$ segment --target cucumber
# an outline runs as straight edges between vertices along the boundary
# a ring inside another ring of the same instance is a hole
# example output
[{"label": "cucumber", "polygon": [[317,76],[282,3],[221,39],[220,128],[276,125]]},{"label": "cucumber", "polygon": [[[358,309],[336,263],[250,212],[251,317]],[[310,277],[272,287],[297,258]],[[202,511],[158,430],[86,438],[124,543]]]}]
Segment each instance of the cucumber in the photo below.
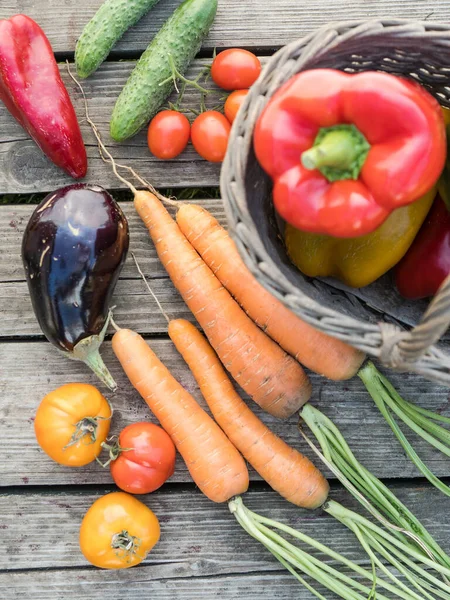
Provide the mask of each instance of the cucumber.
[{"label": "cucumber", "polygon": [[197,53],[213,22],[217,8],[217,0],[185,0],[165,23],[141,57],[136,65],[117,100],[111,118],[110,129],[111,137],[117,141],[122,141],[136,134],[153,117],[172,91],[174,86],[172,79],[160,86],[160,83],[170,78],[172,73],[169,58],[171,56],[178,71],[183,75]]},{"label": "cucumber", "polygon": [[75,54],[76,71],[80,78],[86,78],[95,71],[105,59],[116,42],[121,38],[128,28],[132,26],[160,0],[106,0],[100,7],[94,16],[85,27],[76,45]]}]

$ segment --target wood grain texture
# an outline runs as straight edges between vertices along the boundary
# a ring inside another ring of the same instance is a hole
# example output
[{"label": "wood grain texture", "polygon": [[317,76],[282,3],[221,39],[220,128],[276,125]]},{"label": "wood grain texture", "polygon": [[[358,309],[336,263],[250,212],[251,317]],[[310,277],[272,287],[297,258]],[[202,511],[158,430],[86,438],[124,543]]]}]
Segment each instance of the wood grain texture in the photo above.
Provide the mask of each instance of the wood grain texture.
[{"label": "wood grain texture", "polygon": [[[151,494],[139,498],[157,514],[161,524],[161,539],[144,563],[154,580],[198,577],[281,569],[279,565],[263,547],[242,530],[230,513],[227,504],[213,504],[195,490],[176,491],[167,486]],[[30,557],[33,569],[50,568],[83,567],[88,565],[78,548],[78,533],[81,519],[91,504],[109,490],[101,489],[94,491],[30,494],[0,495],[0,523],[2,534],[0,549],[0,570],[7,568],[13,571],[30,567]],[[287,524],[328,545],[351,560],[367,564],[367,560],[350,531],[321,510],[307,511],[291,505],[268,489],[252,489],[242,497],[248,508],[273,519]],[[399,497],[417,516],[444,547],[450,537],[450,522],[441,518],[447,507],[446,498],[429,486],[400,486],[396,484],[391,487]],[[363,512],[348,493],[339,487],[331,490],[330,497],[350,508]],[[101,576],[98,571],[88,571],[90,581]],[[15,525],[21,523],[19,535]],[[132,569],[134,576],[141,569]]]},{"label": "wood grain texture", "polygon": [[[450,8],[446,0],[399,0],[394,3],[388,0],[337,0],[332,3],[325,3],[321,0],[304,0],[300,3],[293,0],[278,0],[274,2],[267,0],[219,0],[218,12],[212,28],[202,47],[209,52],[215,47],[221,48],[230,46],[268,48],[278,47],[296,39],[332,21],[377,18],[402,18],[446,21],[450,20]],[[33,0],[6,0],[0,4],[0,18],[6,18],[21,11],[37,20],[48,36],[55,52],[74,52],[75,44],[84,26],[95,13],[103,0],[80,0],[76,3],[69,0],[48,0],[44,3]],[[128,31],[114,49],[115,55],[142,52],[165,20],[182,0],[161,0],[157,6],[134,27]]]},{"label": "wood grain texture", "polygon": [[[36,206],[31,205],[1,205],[0,210],[0,284],[6,282],[25,282],[25,277],[21,260],[21,247],[23,235],[28,221]],[[147,277],[154,278],[168,278],[167,274],[157,255],[146,228],[134,209],[132,202],[121,202],[121,207],[127,218],[130,230],[130,251],[134,252]],[[222,225],[226,226],[223,204],[219,198],[209,200],[195,200],[195,203],[207,208]],[[130,255],[120,276],[124,279],[136,279],[140,278],[133,260]],[[168,207],[169,212],[175,216],[175,207]]]},{"label": "wood grain texture", "polygon": [[[95,463],[79,469],[71,469],[57,465],[40,450],[35,439],[33,421],[37,406],[47,392],[69,382],[85,382],[100,386],[95,378],[82,363],[76,363],[59,354],[50,344],[43,342],[11,342],[0,344],[0,453],[2,460],[0,471],[0,485],[31,485],[102,484],[111,482],[110,473]],[[335,422],[360,460],[378,476],[386,478],[402,478],[417,477],[419,473],[411,462],[406,458],[391,431],[358,378],[337,384],[312,374],[313,393],[312,402]],[[114,395],[104,390],[106,396],[112,403],[115,411],[110,434],[117,434],[128,423],[143,420],[155,420],[146,405],[129,383],[112,353],[110,343],[105,342],[103,356],[119,386],[119,390]],[[450,410],[447,389],[430,383],[417,376],[392,374],[390,379],[404,397],[432,410],[441,410],[449,416]],[[147,341],[177,379],[206,408],[195,381],[171,342],[165,339]],[[251,407],[260,418],[282,438],[318,463],[298,434],[296,416],[287,421],[280,421],[264,413],[252,402]],[[450,461],[421,440],[411,437],[419,454],[439,476],[450,476]],[[179,458],[173,481],[186,482],[190,479],[183,462]],[[251,471],[252,480],[259,478]]]},{"label": "wood grain texture", "polygon": [[[277,573],[262,572],[257,574],[227,575],[220,573],[218,577],[179,578],[160,580],[155,578],[155,573],[166,571],[158,566],[157,568],[141,567],[128,570],[114,572],[80,569],[45,572],[0,573],[0,599],[5,600],[22,600],[27,597],[36,600],[73,600],[103,598],[110,600],[142,600],[143,596],[156,600],[236,600],[241,597],[250,600],[260,600],[264,598],[275,598],[279,600],[313,600],[317,597],[306,590],[291,576],[285,572]],[[329,600],[336,598],[328,596]]]},{"label": "wood grain texture", "polygon": [[[215,186],[219,184],[220,165],[206,162],[198,155],[190,144],[180,156],[170,161],[162,161],[151,155],[147,147],[146,128],[129,140],[120,144],[112,141],[109,134],[109,121],[116,100],[136,61],[109,62],[99,71],[83,83],[91,117],[98,127],[102,137],[115,159],[131,166],[156,186],[173,187]],[[73,183],[73,179],[51,163],[0,103],[0,190],[4,193],[26,193],[51,191],[61,186]],[[99,156],[96,141],[90,127],[84,118],[84,104],[79,90],[67,73],[66,67],[63,63],[60,68],[77,113],[88,156],[88,172],[85,181],[98,184],[108,188],[122,188],[127,187],[115,177],[110,166],[104,163]],[[211,108],[222,103],[226,92],[217,88],[211,80],[203,84],[212,92],[208,95],[206,105]],[[193,88],[188,88],[183,102],[183,110],[200,108],[200,92]],[[196,60],[188,71],[187,76],[194,79],[210,60]],[[175,92],[171,99],[176,100]]]},{"label": "wood grain texture", "polygon": [[[34,207],[30,205],[0,205],[0,311],[2,315],[0,322],[0,336],[17,337],[22,335],[43,337],[33,314],[26,287],[21,259],[21,246],[24,230]],[[117,287],[114,302],[117,306],[118,316],[126,315],[130,325],[136,328],[140,332],[150,334],[166,331],[164,320],[141,282],[131,254],[127,260]],[[156,252],[145,228],[136,213],[131,202],[123,202],[121,205],[129,221],[131,236],[130,248],[135,254],[146,276],[153,280],[161,279],[165,281],[154,281],[152,285],[169,313],[173,315],[188,315],[187,309],[168,279],[167,273],[157,257]],[[372,313],[362,310],[362,306],[355,299],[353,293],[360,295],[364,290],[337,289],[330,294],[328,287],[328,297],[334,299],[340,311],[344,306],[349,313],[364,319],[371,317],[374,321],[378,321],[385,291],[378,291],[378,295],[369,299],[369,304],[373,309]],[[420,317],[426,306],[426,302],[404,303],[405,311],[401,311],[402,301],[397,294],[397,302],[392,304],[387,297],[385,319],[389,319],[390,314],[396,320],[410,324]],[[222,200],[215,199],[195,201],[206,208],[226,227]],[[320,281],[315,279],[314,284],[319,291],[325,285]],[[169,211],[174,215],[176,210],[169,206]],[[147,295],[146,299],[141,298],[143,294]],[[390,295],[395,295],[394,289]]]}]

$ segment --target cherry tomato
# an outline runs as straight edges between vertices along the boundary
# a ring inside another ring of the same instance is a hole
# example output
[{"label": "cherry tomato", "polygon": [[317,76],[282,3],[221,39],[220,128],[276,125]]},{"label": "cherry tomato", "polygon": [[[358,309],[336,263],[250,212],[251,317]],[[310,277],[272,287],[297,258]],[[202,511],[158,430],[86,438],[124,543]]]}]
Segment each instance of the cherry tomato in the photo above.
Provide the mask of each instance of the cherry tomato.
[{"label": "cherry tomato", "polygon": [[122,492],[114,492],[101,497],[93,503],[86,513],[81,523],[79,539],[81,552],[90,563],[98,567],[109,569],[118,569],[127,568],[141,563],[160,539],[160,527],[158,519],[149,508],[133,496]]},{"label": "cherry tomato", "polygon": [[245,89],[243,90],[237,90],[231,93],[226,100],[224,106],[224,112],[226,117],[231,124],[236,117],[237,113],[249,91]]},{"label": "cherry tomato", "polygon": [[157,114],[150,123],[147,136],[148,146],[152,154],[157,157],[165,160],[174,158],[180,154],[185,148],[189,140],[191,127],[188,118],[183,114],[174,110],[166,110]]},{"label": "cherry tomato", "polygon": [[208,161],[213,162],[222,162],[226,152],[231,125],[224,115],[216,111],[206,111],[198,116],[192,124],[191,135],[192,143],[198,154]]},{"label": "cherry tomato", "polygon": [[252,53],[242,49],[234,48],[220,52],[213,61],[211,68],[211,76],[216,85],[226,90],[239,90],[249,88],[258,78],[261,71],[261,64],[258,58]]},{"label": "cherry tomato", "polygon": [[[161,427],[149,422],[142,422],[129,425],[123,429],[118,438],[118,448],[119,456],[111,461],[110,466],[112,476],[117,486],[127,492],[135,494],[144,494],[149,493],[157,489],[174,473],[176,453],[175,447],[170,437]],[[115,450],[113,446],[110,453],[113,459]]]},{"label": "cherry tomato", "polygon": [[51,392],[44,397],[39,406],[35,418],[34,425],[37,442],[47,455],[60,464],[73,467],[86,465],[94,460],[100,453],[102,449],[101,444],[105,441],[109,431],[112,413],[109,403],[93,385],[75,383],[64,385]]}]

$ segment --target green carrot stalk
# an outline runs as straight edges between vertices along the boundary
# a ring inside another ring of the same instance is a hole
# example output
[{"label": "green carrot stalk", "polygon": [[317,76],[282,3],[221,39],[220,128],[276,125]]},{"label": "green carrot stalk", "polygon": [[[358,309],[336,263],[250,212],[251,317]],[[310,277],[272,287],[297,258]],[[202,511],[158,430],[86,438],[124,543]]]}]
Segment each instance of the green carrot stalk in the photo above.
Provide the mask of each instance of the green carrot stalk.
[{"label": "green carrot stalk", "polygon": [[[324,510],[352,530],[356,535],[369,555],[386,575],[393,578],[392,574],[387,571],[386,567],[376,555],[375,550],[393,566],[422,594],[416,597],[420,600],[428,597],[434,600],[434,597],[429,595],[425,588],[432,589],[433,593],[441,598],[450,599],[450,587],[447,581],[443,581],[424,568],[432,569],[445,578],[450,578],[450,569],[423,555],[421,551],[412,547],[397,537],[384,530],[364,517],[346,508],[331,499],[324,505]],[[407,586],[398,579],[395,584],[405,591],[409,591]]]},{"label": "green carrot stalk", "polygon": [[396,421],[396,417],[412,431],[445,455],[450,457],[450,432],[438,424],[438,422],[450,424],[450,419],[419,407],[403,399],[388,380],[377,370],[373,363],[368,362],[358,373],[379,410],[386,420],[408,456],[426,478],[438,489],[443,493],[450,497],[450,487],[439,479],[420,458]]},{"label": "green carrot stalk", "polygon": [[318,441],[321,447],[321,452],[300,427],[300,432],[315,452],[346,488],[364,507],[371,514],[398,539],[416,551],[418,549],[422,556],[450,569],[450,558],[438,544],[414,514],[398,499],[396,495],[358,461],[352,452],[341,433],[333,422],[310,404],[306,404],[299,415],[308,426]]},{"label": "green carrot stalk", "polygon": [[[248,509],[244,504],[241,497],[236,497],[229,502],[229,509],[243,529],[267,548],[294,577],[319,599],[326,600],[324,596],[314,588],[312,584],[305,580],[304,575],[346,600],[389,600],[384,594],[380,593],[379,589],[385,590],[395,597],[404,600],[424,600],[425,596],[419,595],[394,577],[392,583],[379,577],[374,570],[370,571],[353,562],[312,538],[286,525],[260,515]],[[336,562],[339,566],[349,568],[356,576],[371,583],[370,587],[349,576],[299,547],[298,542],[310,547]],[[336,511],[339,519],[349,520],[351,512],[342,514],[333,504],[330,509],[330,514]],[[292,537],[298,544],[293,544],[279,532]],[[431,584],[437,588],[441,582],[436,583],[434,577]],[[446,600],[450,600],[450,595],[439,596]],[[360,521],[359,528],[365,533]]]}]

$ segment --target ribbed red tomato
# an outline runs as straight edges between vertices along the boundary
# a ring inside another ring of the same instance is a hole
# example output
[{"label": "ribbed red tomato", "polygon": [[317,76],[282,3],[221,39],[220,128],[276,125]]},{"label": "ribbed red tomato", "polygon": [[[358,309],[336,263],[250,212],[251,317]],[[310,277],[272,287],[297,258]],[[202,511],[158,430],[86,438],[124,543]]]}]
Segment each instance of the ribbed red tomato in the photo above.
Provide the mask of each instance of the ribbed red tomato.
[{"label": "ribbed red tomato", "polygon": [[188,143],[190,135],[190,123],[187,117],[183,114],[175,110],[164,110],[156,115],[150,123],[148,130],[147,139],[149,148],[152,154],[158,158],[166,160],[175,158],[184,150]]},{"label": "ribbed red tomato", "polygon": [[174,472],[176,452],[175,446],[167,433],[160,426],[147,422],[132,423],[124,428],[118,437],[118,457],[111,461],[110,466],[112,476],[117,486],[127,492],[134,494],[146,494],[158,489]]},{"label": "ribbed red tomato", "polygon": [[226,90],[239,90],[249,88],[257,79],[261,71],[261,63],[254,53],[245,50],[236,48],[232,48],[221,52],[214,58],[211,68],[211,76],[216,85]]},{"label": "ribbed red tomato", "polygon": [[198,116],[192,124],[191,135],[192,144],[197,152],[201,156],[206,160],[212,162],[222,162],[226,153],[231,125],[225,116],[221,113],[217,111],[206,111]]}]

